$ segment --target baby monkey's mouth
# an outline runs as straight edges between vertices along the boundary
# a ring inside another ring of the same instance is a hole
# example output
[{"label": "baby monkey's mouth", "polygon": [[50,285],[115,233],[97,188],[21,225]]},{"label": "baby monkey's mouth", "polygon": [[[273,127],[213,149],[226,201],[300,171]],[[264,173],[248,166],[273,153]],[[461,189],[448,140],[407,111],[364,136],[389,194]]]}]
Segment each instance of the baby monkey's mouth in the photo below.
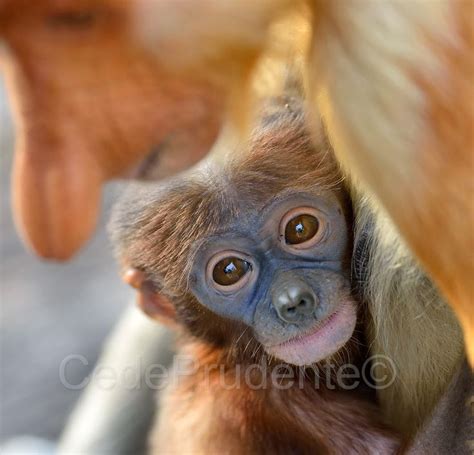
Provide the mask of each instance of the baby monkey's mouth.
[{"label": "baby monkey's mouth", "polygon": [[348,299],[340,304],[334,311],[321,321],[319,321],[308,330],[279,344],[273,345],[264,345],[265,351],[269,354],[274,356],[290,364],[300,366],[313,364],[323,360],[331,356],[344,346],[351,338],[355,328],[357,316],[355,302]]}]

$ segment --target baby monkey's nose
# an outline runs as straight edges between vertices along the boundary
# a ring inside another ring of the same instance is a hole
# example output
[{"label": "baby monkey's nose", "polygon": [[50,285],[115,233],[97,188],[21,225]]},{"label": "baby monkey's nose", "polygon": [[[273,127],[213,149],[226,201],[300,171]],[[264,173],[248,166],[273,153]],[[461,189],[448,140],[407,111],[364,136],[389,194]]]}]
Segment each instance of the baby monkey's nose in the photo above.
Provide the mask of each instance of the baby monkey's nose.
[{"label": "baby monkey's nose", "polygon": [[280,319],[289,323],[296,323],[301,321],[306,317],[312,314],[315,308],[317,299],[311,288],[303,282],[298,281],[294,283],[288,283],[276,289],[273,294],[272,302]]}]

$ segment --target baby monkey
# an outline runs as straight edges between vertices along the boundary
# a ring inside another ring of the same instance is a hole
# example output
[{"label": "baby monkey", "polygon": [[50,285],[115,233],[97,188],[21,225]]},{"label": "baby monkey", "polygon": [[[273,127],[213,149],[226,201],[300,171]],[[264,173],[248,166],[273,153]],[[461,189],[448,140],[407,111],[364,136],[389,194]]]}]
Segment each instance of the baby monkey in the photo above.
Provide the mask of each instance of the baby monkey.
[{"label": "baby monkey", "polygon": [[181,333],[180,352],[193,360],[195,367],[192,372],[175,381],[161,401],[159,416],[151,441],[153,453],[248,454],[282,453],[337,454],[355,453],[368,454],[394,453],[398,447],[397,438],[380,420],[373,396],[360,389],[348,390],[335,376],[336,367],[345,361],[359,367],[363,359],[356,327],[363,310],[351,294],[350,278],[352,241],[351,236],[352,219],[351,204],[329,144],[323,136],[317,142],[307,134],[302,105],[295,98],[272,102],[244,150],[220,168],[210,166],[164,183],[145,183],[133,185],[116,208],[111,224],[113,239],[128,282],[138,289],[140,306],[151,316],[174,325]]}]

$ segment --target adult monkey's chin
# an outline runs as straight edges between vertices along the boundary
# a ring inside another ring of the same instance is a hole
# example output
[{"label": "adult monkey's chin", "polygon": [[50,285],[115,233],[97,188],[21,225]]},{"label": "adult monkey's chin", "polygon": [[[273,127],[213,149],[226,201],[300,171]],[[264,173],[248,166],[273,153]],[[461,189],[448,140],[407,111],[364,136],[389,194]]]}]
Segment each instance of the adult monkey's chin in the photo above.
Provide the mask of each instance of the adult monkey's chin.
[{"label": "adult monkey's chin", "polygon": [[265,346],[266,352],[290,364],[300,366],[314,364],[331,356],[344,346],[351,338],[356,325],[357,315],[355,304],[351,301],[347,301],[339,305],[337,309],[326,318],[314,326],[310,331],[277,345]]}]

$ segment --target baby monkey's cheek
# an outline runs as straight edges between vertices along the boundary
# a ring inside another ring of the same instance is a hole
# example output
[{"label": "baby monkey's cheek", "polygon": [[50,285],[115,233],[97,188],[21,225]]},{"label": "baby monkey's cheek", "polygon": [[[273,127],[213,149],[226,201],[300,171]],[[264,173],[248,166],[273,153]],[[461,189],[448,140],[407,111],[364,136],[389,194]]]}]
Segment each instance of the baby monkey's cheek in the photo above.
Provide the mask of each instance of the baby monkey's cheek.
[{"label": "baby monkey's cheek", "polygon": [[339,351],[351,338],[355,328],[357,317],[356,304],[352,299],[347,299],[340,304],[332,313],[322,320],[315,323],[313,327],[306,331],[282,343],[274,345],[264,345],[265,351],[269,354],[290,364],[300,366],[314,364],[327,358]]}]

